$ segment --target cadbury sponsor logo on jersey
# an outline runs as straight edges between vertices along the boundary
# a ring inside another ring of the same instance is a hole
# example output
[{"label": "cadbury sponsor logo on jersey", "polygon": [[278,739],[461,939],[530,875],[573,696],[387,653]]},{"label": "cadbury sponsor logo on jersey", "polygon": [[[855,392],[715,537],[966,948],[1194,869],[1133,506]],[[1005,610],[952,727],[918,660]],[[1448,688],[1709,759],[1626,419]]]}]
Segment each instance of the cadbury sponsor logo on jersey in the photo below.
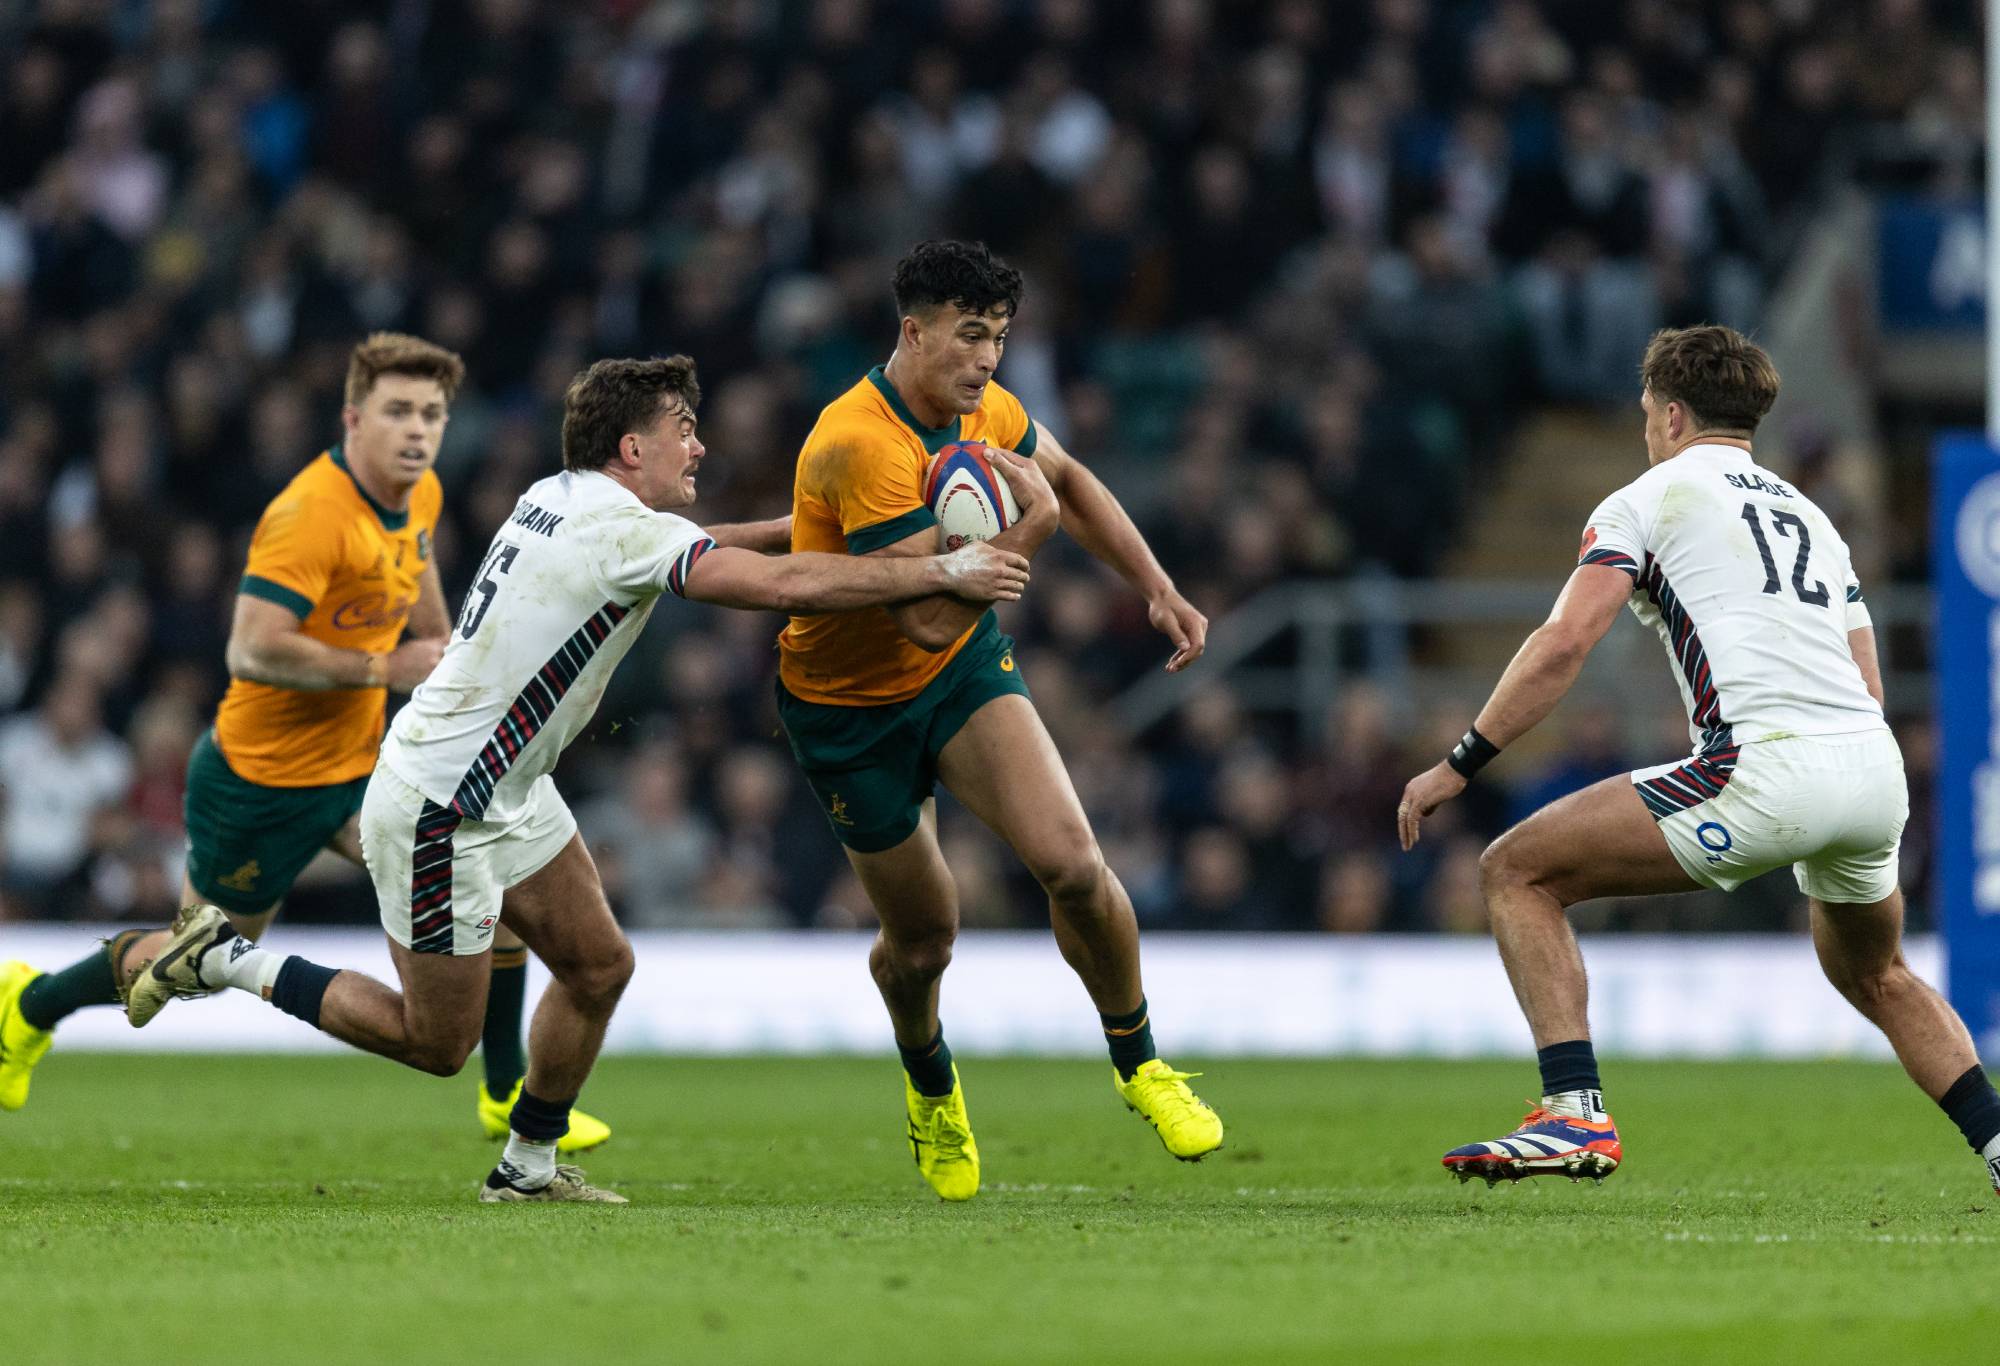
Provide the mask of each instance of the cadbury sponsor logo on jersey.
[{"label": "cadbury sponsor logo on jersey", "polygon": [[415,601],[395,599],[381,593],[368,593],[342,604],[334,613],[331,619],[335,628],[345,630],[382,628],[399,624],[406,618]]},{"label": "cadbury sponsor logo on jersey", "polygon": [[1724,477],[1727,483],[1734,487],[1747,491],[1761,492],[1788,498],[1795,496],[1792,490],[1782,482],[1774,479],[1768,480],[1755,473],[1748,474],[1726,473]]},{"label": "cadbury sponsor logo on jersey", "polygon": [[564,519],[561,515],[554,514],[524,499],[519,504],[510,521],[514,524],[545,536],[551,536]]}]

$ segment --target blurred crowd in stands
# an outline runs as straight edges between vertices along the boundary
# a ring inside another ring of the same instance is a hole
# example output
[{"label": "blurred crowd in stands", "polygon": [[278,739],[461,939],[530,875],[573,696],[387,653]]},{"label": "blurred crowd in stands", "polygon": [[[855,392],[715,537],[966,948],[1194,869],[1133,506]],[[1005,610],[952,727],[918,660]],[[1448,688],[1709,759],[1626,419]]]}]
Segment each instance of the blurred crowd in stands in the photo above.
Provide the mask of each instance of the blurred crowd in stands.
[{"label": "blurred crowd in stands", "polygon": [[[1654,326],[1713,318],[1748,327],[1829,170],[1888,136],[1922,184],[1964,191],[1982,157],[1982,83],[1970,0],[1598,0],[658,0],[0,0],[0,710],[4,914],[86,919],[160,915],[179,891],[181,770],[223,687],[223,644],[247,535],[265,501],[335,436],[346,350],[369,329],[408,329],[462,352],[470,368],[438,463],[450,506],[438,541],[452,599],[521,487],[555,465],[558,399],[570,375],[600,355],[691,352],[705,384],[703,520],[776,515],[788,508],[793,456],[818,407],[887,355],[896,327],[886,285],[894,258],[926,235],[979,236],[1027,270],[1030,289],[1000,378],[1126,499],[1180,586],[1213,617],[1290,576],[1421,578],[1437,567],[1519,414],[1532,403],[1630,404],[1634,360]],[[1071,547],[1048,552],[1009,629],[1111,859],[1150,926],[1366,931],[1477,928],[1476,854],[1506,818],[1592,778],[1674,755],[1681,741],[1626,754],[1611,716],[1578,709],[1552,764],[1480,787],[1405,860],[1392,854],[1390,814],[1403,779],[1441,754],[1463,724],[1358,681],[1327,700],[1325,718],[1253,712],[1221,685],[1140,736],[1121,733],[1105,704],[1167,656],[1136,602]],[[659,614],[563,780],[631,925],[864,924],[868,910],[774,730],[771,618],[678,607]],[[945,842],[972,925],[1034,924],[1033,884],[958,812]],[[1781,927],[1797,913],[1784,887],[1721,911],[1628,904],[1600,914],[1615,926]],[[372,922],[365,885],[351,879],[293,913]],[[1911,776],[1925,800],[1925,731],[1911,729]],[[1927,862],[1918,820],[1910,875]]]}]

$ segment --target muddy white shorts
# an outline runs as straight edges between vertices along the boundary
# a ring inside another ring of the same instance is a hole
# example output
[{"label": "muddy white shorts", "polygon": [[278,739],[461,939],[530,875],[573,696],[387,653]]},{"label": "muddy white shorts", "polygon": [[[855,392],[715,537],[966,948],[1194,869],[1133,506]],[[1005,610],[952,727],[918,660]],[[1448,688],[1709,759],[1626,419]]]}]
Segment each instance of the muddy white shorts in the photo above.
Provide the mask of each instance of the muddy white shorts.
[{"label": "muddy white shorts", "polygon": [[567,844],[578,828],[572,815],[546,773],[531,785],[525,801],[507,822],[470,820],[432,802],[382,764],[370,778],[359,821],[363,852],[386,931],[396,942],[419,953],[474,955],[488,951],[500,918],[502,893],[544,868]]},{"label": "muddy white shorts", "polygon": [[1909,813],[1907,783],[1895,736],[1887,728],[1839,735],[1785,737],[1720,749],[1688,759],[1634,772],[1631,777],[1680,865],[1701,885],[1726,891],[1776,867],[1792,864],[1799,888],[1808,896],[1831,904],[1868,903],[1884,899],[1897,888],[1900,839]]}]

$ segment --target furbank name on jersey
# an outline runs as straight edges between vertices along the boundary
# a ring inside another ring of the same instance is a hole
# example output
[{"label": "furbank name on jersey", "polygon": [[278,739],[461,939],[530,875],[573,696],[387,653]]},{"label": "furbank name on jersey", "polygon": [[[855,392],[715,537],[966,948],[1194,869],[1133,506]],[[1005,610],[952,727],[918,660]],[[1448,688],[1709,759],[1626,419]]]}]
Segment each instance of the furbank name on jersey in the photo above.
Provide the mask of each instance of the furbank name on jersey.
[{"label": "furbank name on jersey", "polygon": [[523,498],[510,519],[512,524],[551,538],[564,519],[563,515],[551,512]]}]

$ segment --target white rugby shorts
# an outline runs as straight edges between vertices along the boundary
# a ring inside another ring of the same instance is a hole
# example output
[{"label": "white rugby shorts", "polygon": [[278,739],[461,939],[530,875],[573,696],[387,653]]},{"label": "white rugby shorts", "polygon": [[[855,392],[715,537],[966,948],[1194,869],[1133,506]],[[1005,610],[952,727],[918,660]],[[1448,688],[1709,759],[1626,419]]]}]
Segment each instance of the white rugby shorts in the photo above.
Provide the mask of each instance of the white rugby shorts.
[{"label": "white rugby shorts", "polygon": [[360,816],[359,828],[365,861],[377,895],[382,922],[392,940],[418,953],[474,955],[488,951],[500,918],[502,894],[548,865],[576,833],[576,822],[547,773],[532,783],[514,818],[504,822],[470,820],[432,802],[382,764],[370,778]]},{"label": "white rugby shorts", "polygon": [[1727,891],[1765,872],[1790,863],[1802,893],[1826,903],[1847,904],[1879,902],[1897,889],[1900,841],[1909,811],[1907,781],[1894,734],[1886,728],[1847,734],[1774,738],[1633,772],[1631,777],[1680,865],[1701,885]]}]

